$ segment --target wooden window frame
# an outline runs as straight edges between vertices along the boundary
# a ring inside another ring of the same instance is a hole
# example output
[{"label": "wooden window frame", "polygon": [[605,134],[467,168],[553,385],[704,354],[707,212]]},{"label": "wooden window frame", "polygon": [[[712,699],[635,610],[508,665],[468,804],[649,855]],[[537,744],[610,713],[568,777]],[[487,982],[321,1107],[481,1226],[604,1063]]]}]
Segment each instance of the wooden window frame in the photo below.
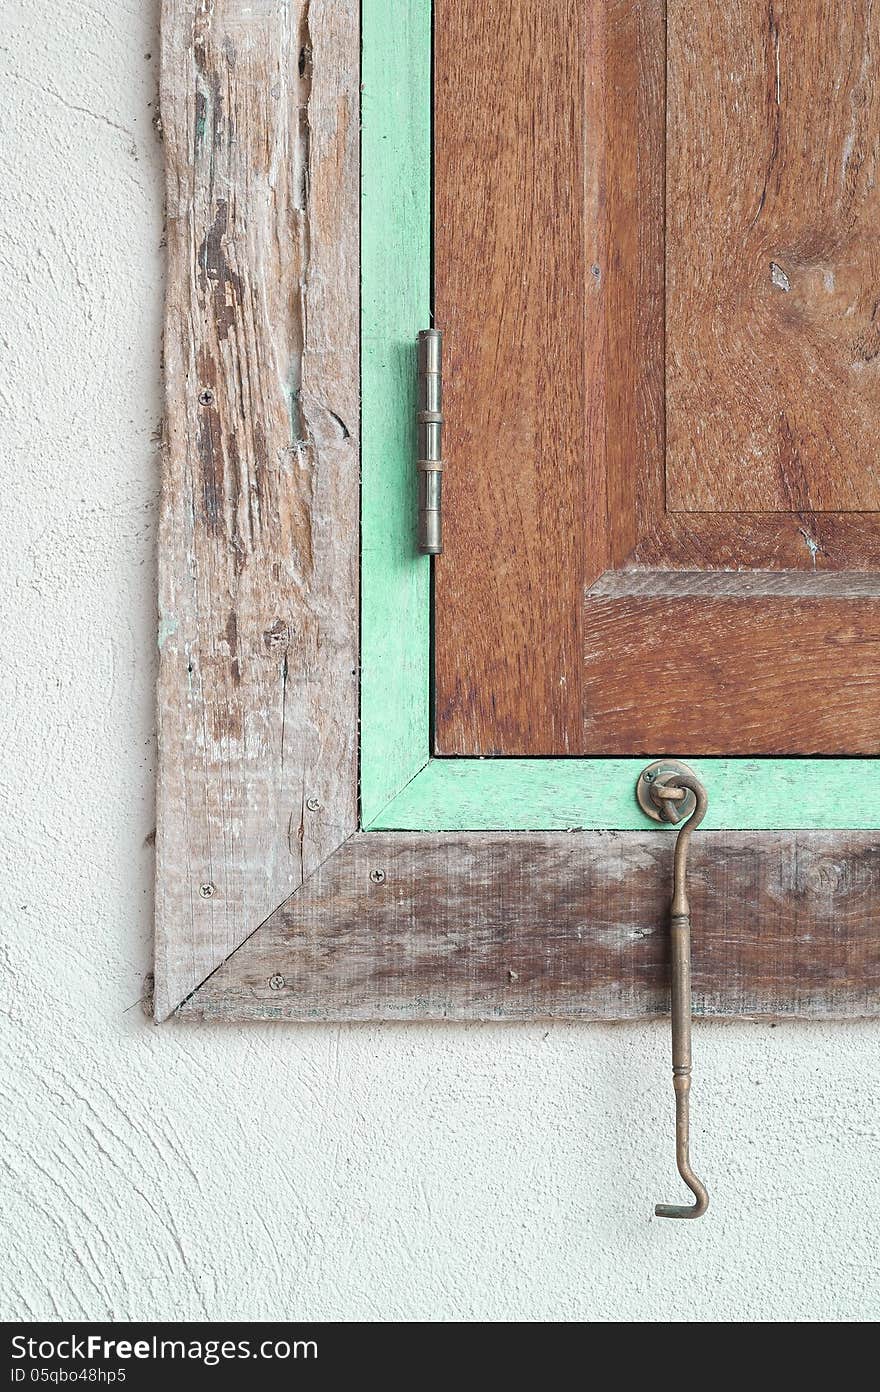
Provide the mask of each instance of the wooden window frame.
[{"label": "wooden window frame", "polygon": [[[646,824],[633,795],[643,758],[505,759],[430,757],[430,561],[414,553],[414,335],[429,322],[431,237],[431,0],[334,0],[211,7],[189,0],[163,0],[161,111],[166,143],[169,282],[165,332],[166,440],[160,543],[160,658],[155,1017],[301,1020],[563,1018],[628,1019],[665,1012],[668,1001],[665,913],[672,838]],[[870,907],[880,901],[880,807],[872,759],[703,759],[691,757],[710,789],[710,814],[695,853],[694,1013],[719,1016],[865,1017],[880,1010],[880,943]]]}]

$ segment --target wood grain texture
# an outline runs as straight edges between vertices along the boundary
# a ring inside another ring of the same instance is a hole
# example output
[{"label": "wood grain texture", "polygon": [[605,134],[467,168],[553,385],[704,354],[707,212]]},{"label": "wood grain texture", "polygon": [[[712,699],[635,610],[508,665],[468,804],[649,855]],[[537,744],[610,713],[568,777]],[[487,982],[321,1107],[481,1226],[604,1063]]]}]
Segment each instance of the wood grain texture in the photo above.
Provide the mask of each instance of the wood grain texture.
[{"label": "wood grain texture", "polygon": [[[545,94],[562,39],[534,21],[524,43],[507,42],[502,19],[469,0],[445,0],[437,8],[438,45],[449,53],[438,80],[436,243],[439,323],[447,332],[447,398],[451,463],[447,492],[447,554],[436,570],[436,752],[442,755],[603,755],[673,747],[772,756],[808,750],[856,755],[876,749],[876,605],[850,606],[851,590],[810,588],[812,576],[880,570],[880,514],[846,508],[874,506],[877,371],[870,332],[880,260],[875,242],[875,15],[864,0],[851,7],[743,4],[715,13],[675,2],[668,36],[664,0],[608,0],[586,7],[580,32],[588,83],[582,107],[585,201],[576,216],[547,218],[544,189],[553,174],[564,183],[574,168],[570,144],[543,144],[570,112],[572,81]],[[682,637],[701,663],[702,709],[676,730],[667,716],[685,701],[657,695],[647,661],[668,675],[670,639]],[[566,343],[570,320],[529,267],[530,248],[539,243],[539,268],[556,258],[557,281],[586,307],[582,357]],[[776,119],[776,51],[786,126],[754,229],[747,173],[765,169],[759,132]],[[734,462],[723,431],[753,426],[766,462],[797,416],[783,484],[777,461],[762,471]],[[666,333],[679,360],[674,451],[689,448],[688,483],[667,476]],[[805,579],[796,608],[788,611],[733,572],[792,571]],[[613,614],[625,627],[618,646],[602,574],[637,570],[659,588],[630,592]],[[692,572],[720,573],[730,604],[723,616],[687,579]],[[728,351],[731,315],[754,357],[748,370]],[[525,337],[515,370],[508,364],[510,306]],[[592,260],[569,256],[566,238],[579,218]],[[555,445],[544,450],[528,405],[538,400]],[[540,364],[554,345],[554,392],[540,392]],[[769,269],[775,256],[799,273],[785,290]],[[477,220],[483,229],[481,257],[468,257],[464,244]],[[589,596],[584,610],[572,611],[572,579],[578,573]],[[569,654],[575,641],[588,666],[572,680]],[[676,584],[689,585],[690,604],[668,608]],[[724,298],[718,285],[729,261],[739,277]],[[541,11],[570,27],[564,2]],[[739,392],[736,413],[712,374]],[[726,649],[717,651],[710,630],[721,619]],[[852,662],[857,676],[842,693],[843,661]],[[540,159],[553,166],[526,183],[527,171]],[[553,320],[535,324],[533,299]]]},{"label": "wood grain texture", "polygon": [[[607,260],[605,332],[607,378],[606,449],[606,491],[592,498],[588,526],[604,540],[593,543],[596,556],[609,552],[611,566],[680,570],[787,569],[806,572],[880,569],[880,517],[871,513],[751,510],[747,513],[677,512],[668,508],[666,465],[666,236],[667,41],[665,0],[608,0],[605,43],[606,97],[603,120],[607,156],[604,240]],[[694,150],[710,138],[689,98],[686,115],[697,123],[686,131]],[[691,228],[691,191],[679,190],[684,204],[669,213]],[[818,139],[810,152],[817,171],[824,169],[824,146]],[[682,74],[683,60],[672,51],[670,58],[687,96],[687,76]],[[685,109],[677,107],[677,116],[670,112],[670,125],[681,124]],[[723,461],[707,454],[711,472],[723,467]],[[733,7],[725,22],[735,24],[742,11]],[[711,11],[703,9],[701,23],[711,23]],[[680,103],[680,93],[674,90],[669,101]]]},{"label": "wood grain texture", "polygon": [[[634,1019],[668,1010],[668,904],[673,838],[639,833],[443,836],[362,834],[354,837],[199,989],[180,1012],[184,1017],[219,1018],[452,1020],[533,1018]],[[694,1007],[698,1016],[866,1017],[880,1012],[880,942],[876,930],[876,906],[880,898],[880,842],[872,833],[708,834],[695,837],[691,873]]]},{"label": "wood grain texture", "polygon": [[607,409],[602,442],[606,475],[605,488],[590,496],[590,510],[594,529],[607,538],[607,565],[620,566],[629,559],[645,530],[654,530],[664,511],[664,493],[657,493],[655,481],[663,478],[665,451],[665,391],[663,349],[665,292],[664,239],[664,115],[666,95],[665,0],[608,0],[604,57],[606,68],[606,102],[596,122],[605,150],[604,240],[606,244],[604,333],[606,343]]},{"label": "wood grain texture", "polygon": [[586,737],[595,753],[646,753],[678,746],[708,754],[849,754],[876,755],[880,750],[880,602],[876,578],[864,577],[854,596],[841,576],[841,597],[810,593],[808,576],[794,590],[791,577],[771,577],[770,593],[755,593],[757,576],[697,575],[689,588],[688,576],[662,574],[640,577],[628,593],[627,576],[609,576],[586,596],[585,694]]},{"label": "wood grain texture", "polygon": [[431,561],[417,552],[415,529],[415,347],[418,330],[429,326],[431,266],[431,0],[364,0],[362,90],[362,468],[361,699],[360,792],[363,821],[369,823],[429,759]]},{"label": "wood grain texture", "polygon": [[638,541],[627,559],[628,566],[672,570],[788,569],[803,572],[846,570],[877,571],[880,567],[880,517],[872,513],[753,512],[745,514],[665,512],[665,462],[661,456],[659,465],[640,479],[637,513],[641,523]]},{"label": "wood grain texture", "polygon": [[[667,41],[665,0],[609,0],[605,53],[606,70],[605,139],[608,146],[605,215],[607,313],[605,317],[608,407],[606,425],[607,493],[594,502],[603,516],[589,526],[607,534],[611,565],[676,570],[788,569],[802,571],[880,569],[880,517],[867,513],[751,510],[747,513],[675,512],[668,507],[666,465],[666,249]],[[687,132],[693,149],[709,137],[691,103],[686,109],[698,124]],[[669,213],[690,226],[691,192],[683,191],[683,210]],[[824,166],[824,146],[818,139],[810,154],[817,168]],[[669,58],[687,91],[681,60],[673,51]],[[717,471],[724,463],[707,454],[710,470]],[[733,8],[726,22],[734,24],[741,11]],[[669,101],[678,103],[681,95],[674,90]]]},{"label": "wood grain texture", "polygon": [[765,512],[875,510],[880,506],[880,316],[880,183],[880,14],[872,1],[743,0],[720,7],[670,0],[668,12],[667,194],[666,209],[667,325],[667,506],[673,511]]},{"label": "wood grain texture", "polygon": [[591,487],[604,487],[604,334],[602,324],[602,195],[604,152],[597,113],[603,104],[602,0],[524,0],[514,7],[485,6],[470,0],[435,0],[435,317],[445,336],[444,553],[435,566],[436,738],[439,752],[565,753],[580,721],[580,590],[589,563],[588,500]]},{"label": "wood grain texture", "polygon": [[328,0],[164,0],[161,105],[167,160],[168,286],[165,333],[166,437],[160,540],[159,822],[157,848],[156,1014],[161,1020],[352,831],[356,817],[358,433],[358,5]]}]

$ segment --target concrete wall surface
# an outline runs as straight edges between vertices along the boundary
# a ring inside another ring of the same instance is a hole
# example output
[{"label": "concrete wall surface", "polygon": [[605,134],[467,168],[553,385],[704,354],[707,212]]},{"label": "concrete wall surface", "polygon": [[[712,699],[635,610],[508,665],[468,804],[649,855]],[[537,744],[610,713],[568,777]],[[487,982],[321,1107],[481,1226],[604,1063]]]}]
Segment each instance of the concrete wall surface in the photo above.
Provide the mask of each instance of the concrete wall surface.
[{"label": "concrete wall surface", "polygon": [[667,1026],[152,1027],[137,1004],[150,961],[155,769],[155,527],[161,406],[159,354],[163,284],[161,146],[152,125],[158,84],[156,0],[57,0],[51,8],[10,0],[0,10],[3,300],[0,429],[3,461],[2,658],[2,999],[0,1003],[4,1260],[0,1264],[0,1314],[6,1318],[286,1318],[406,1320],[792,1321],[873,1319],[878,1312],[880,1025],[699,1025],[695,1032],[694,1160],[713,1194],[709,1215],[696,1225],[654,1220],[653,1202],[677,1199]]}]

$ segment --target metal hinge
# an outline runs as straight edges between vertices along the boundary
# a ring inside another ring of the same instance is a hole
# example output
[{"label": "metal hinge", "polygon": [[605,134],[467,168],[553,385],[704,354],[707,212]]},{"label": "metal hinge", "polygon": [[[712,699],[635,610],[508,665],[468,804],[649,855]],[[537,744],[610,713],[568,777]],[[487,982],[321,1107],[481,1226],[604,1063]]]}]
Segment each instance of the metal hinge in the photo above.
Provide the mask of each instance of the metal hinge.
[{"label": "metal hinge", "polygon": [[442,333],[435,329],[421,330],[418,336],[418,403],[417,418],[418,520],[418,547],[421,554],[437,555],[442,553],[442,474],[443,469],[442,446]]}]

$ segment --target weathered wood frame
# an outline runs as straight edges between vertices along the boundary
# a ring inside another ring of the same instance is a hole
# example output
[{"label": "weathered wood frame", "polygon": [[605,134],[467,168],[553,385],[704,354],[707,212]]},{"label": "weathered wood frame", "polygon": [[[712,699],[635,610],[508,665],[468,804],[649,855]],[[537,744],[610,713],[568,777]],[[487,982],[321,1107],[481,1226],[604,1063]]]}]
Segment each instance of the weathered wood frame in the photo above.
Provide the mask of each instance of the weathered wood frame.
[{"label": "weathered wood frame", "polygon": [[[362,67],[356,2],[163,0],[162,116],[167,147],[169,283],[165,339],[167,438],[160,545],[160,751],[155,1015],[244,1018],[635,1018],[666,1008],[665,901],[672,839],[646,826],[632,795],[641,760],[478,760],[429,757],[430,567],[413,552],[412,467],[413,340],[430,312],[430,0],[364,0]],[[868,1016],[880,1008],[880,941],[871,921],[880,893],[880,799],[872,798],[868,760],[696,760],[711,789],[712,820],[695,859],[695,1009],[713,1015]],[[362,270],[362,425],[358,430],[359,266]],[[360,820],[357,754],[360,671]]]}]

